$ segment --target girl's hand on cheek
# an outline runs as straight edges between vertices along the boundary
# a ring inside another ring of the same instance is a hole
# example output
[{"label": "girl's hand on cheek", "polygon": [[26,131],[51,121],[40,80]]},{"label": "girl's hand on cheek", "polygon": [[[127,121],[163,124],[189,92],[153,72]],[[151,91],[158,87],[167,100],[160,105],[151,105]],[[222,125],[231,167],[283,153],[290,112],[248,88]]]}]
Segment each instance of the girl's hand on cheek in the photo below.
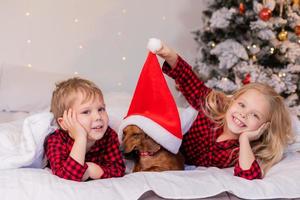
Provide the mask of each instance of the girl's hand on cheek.
[{"label": "girl's hand on cheek", "polygon": [[78,121],[76,112],[71,109],[67,110],[69,111],[64,111],[63,117],[65,128],[66,128],[68,132],[70,137],[75,140],[82,138],[87,138],[87,133],[85,129],[83,127]]},{"label": "girl's hand on cheek", "polygon": [[248,131],[241,134],[240,138],[247,137],[248,140],[250,141],[254,141],[260,138],[261,135],[269,128],[270,124],[270,122],[267,122],[263,124],[256,130],[254,131]]}]

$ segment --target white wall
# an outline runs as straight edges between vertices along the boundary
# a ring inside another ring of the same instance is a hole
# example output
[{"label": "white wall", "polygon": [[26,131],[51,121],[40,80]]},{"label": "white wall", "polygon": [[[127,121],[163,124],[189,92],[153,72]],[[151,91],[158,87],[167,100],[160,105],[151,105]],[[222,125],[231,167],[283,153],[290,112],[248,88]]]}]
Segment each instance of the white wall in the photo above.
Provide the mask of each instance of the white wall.
[{"label": "white wall", "polygon": [[76,72],[95,81],[105,91],[133,91],[141,68],[147,55],[146,44],[150,37],[158,37],[177,50],[184,58],[192,64],[195,57],[197,46],[190,31],[197,30],[201,23],[201,13],[206,4],[204,0],[84,0],[0,0],[0,22],[1,26],[0,49],[0,63],[7,64],[21,65],[25,67],[29,64],[35,69],[73,74]]}]

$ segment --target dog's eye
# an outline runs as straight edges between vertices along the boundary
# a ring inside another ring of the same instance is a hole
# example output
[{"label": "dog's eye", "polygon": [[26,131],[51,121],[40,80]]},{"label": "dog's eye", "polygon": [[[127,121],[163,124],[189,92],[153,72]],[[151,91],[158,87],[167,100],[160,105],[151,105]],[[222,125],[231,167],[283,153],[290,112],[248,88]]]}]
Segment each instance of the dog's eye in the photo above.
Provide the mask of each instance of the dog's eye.
[{"label": "dog's eye", "polygon": [[139,138],[140,134],[138,133],[133,133],[133,135],[131,135],[135,138]]}]

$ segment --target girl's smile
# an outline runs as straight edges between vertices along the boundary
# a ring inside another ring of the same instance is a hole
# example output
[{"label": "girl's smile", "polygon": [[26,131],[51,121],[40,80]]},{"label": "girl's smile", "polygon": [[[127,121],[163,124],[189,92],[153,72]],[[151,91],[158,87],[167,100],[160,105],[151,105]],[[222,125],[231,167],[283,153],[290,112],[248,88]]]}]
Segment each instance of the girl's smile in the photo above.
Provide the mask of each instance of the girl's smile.
[{"label": "girl's smile", "polygon": [[225,118],[228,129],[232,134],[240,134],[246,131],[252,131],[256,130],[264,123],[268,120],[268,115],[270,112],[270,106],[268,101],[266,97],[262,94],[256,90],[251,89],[240,95],[236,100],[235,98],[227,111]]}]

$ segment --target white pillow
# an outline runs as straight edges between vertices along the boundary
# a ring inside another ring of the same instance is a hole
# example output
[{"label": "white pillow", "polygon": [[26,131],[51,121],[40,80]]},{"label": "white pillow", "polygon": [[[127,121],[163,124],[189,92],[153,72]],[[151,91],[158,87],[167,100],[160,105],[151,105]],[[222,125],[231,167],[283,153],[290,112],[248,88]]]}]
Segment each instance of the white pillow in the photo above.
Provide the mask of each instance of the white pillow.
[{"label": "white pillow", "polygon": [[0,110],[11,111],[17,111],[34,112],[42,110],[50,105],[51,97],[56,82],[66,79],[69,75],[62,74],[49,72],[40,71],[36,69],[23,66],[6,65],[2,65],[1,71],[0,90]]},{"label": "white pillow", "polygon": [[292,128],[293,132],[295,135],[295,141],[292,145],[291,143],[286,150],[286,152],[291,152],[300,151],[300,120],[296,117],[298,116],[292,115],[291,114],[292,124]]},{"label": "white pillow", "polygon": [[[104,91],[104,100],[106,105],[106,109],[109,117],[109,126],[118,133],[119,127],[121,123],[121,122],[126,115],[128,111],[130,104],[132,96],[131,94],[123,92],[113,92],[105,93]],[[123,137],[119,135],[119,140]]]}]

